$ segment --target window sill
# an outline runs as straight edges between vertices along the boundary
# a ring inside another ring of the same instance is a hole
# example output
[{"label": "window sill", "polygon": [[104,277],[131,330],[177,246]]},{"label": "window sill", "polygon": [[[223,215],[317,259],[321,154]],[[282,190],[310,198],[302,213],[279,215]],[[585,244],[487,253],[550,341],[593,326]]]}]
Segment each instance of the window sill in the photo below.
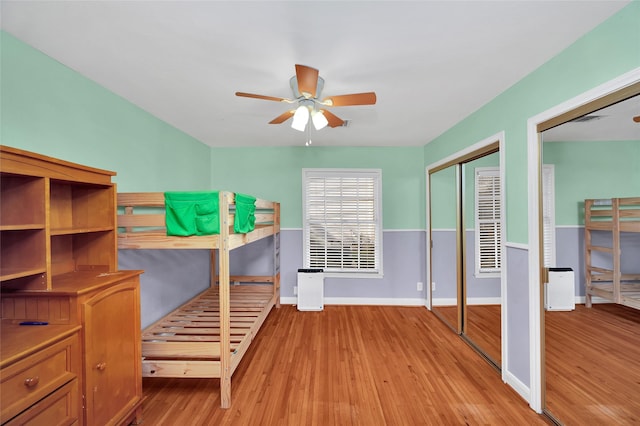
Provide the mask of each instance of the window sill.
[{"label": "window sill", "polygon": [[385,276],[381,272],[377,273],[372,273],[350,272],[324,272],[324,278],[346,278],[350,279],[352,278],[361,279],[365,278],[370,279],[381,279]]},{"label": "window sill", "polygon": [[473,276],[477,279],[487,279],[492,278],[490,279],[500,278],[502,273],[498,272],[484,273],[480,273],[476,272]]}]

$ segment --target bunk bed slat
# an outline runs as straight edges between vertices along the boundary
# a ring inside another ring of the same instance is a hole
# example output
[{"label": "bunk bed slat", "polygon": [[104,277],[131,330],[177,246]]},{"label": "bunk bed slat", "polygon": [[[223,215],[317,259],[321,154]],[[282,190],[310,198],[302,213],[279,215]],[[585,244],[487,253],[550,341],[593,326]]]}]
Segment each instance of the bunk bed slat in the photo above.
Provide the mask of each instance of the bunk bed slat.
[{"label": "bunk bed slat", "polygon": [[144,357],[147,358],[166,357],[177,358],[198,358],[219,359],[220,355],[220,347],[219,342],[197,342],[197,345],[192,342],[180,342],[176,341],[169,344],[165,342],[142,342]]},{"label": "bunk bed slat", "polygon": [[591,245],[590,248],[591,251],[596,251],[608,253],[613,253],[613,249],[610,247],[599,246],[595,246]]},{"label": "bunk bed slat", "polygon": [[117,200],[118,206],[134,206],[157,207],[164,207],[164,192],[152,192],[146,193],[117,193]]},{"label": "bunk bed slat", "polygon": [[190,360],[186,361],[174,360],[142,360],[142,366],[143,376],[148,377],[180,378],[181,377],[190,378],[216,378],[220,377],[220,361],[204,361]]},{"label": "bunk bed slat", "polygon": [[118,222],[118,226],[127,228],[132,227],[165,227],[165,216],[162,214],[124,214],[119,217]]}]

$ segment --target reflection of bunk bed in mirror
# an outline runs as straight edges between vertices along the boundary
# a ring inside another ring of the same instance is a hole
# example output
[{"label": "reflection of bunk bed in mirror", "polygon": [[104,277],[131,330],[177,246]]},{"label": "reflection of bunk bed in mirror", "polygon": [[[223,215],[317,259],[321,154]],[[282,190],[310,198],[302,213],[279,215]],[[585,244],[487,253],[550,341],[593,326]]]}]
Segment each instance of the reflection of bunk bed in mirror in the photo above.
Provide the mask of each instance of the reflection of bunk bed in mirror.
[{"label": "reflection of bunk bed in mirror", "polygon": [[[640,197],[632,198],[590,199],[585,200],[585,248],[586,306],[591,307],[593,295],[618,304],[640,309],[640,259],[624,258],[625,242],[634,241],[632,248],[636,253],[640,252],[640,244],[634,242],[640,241]],[[626,268],[635,268],[634,272],[622,270]]]},{"label": "reflection of bunk bed in mirror", "polygon": [[[255,227],[243,233],[234,233],[234,223],[239,207],[236,203],[236,194],[220,191],[218,199],[219,233],[212,235],[168,236],[165,224],[165,193],[118,193],[118,200],[118,249],[211,249],[211,283],[208,289],[142,331],[142,365],[143,377],[191,377],[220,379],[221,407],[228,408],[231,404],[231,377],[273,306],[279,306],[280,290],[279,251],[280,203],[256,199],[255,204]],[[273,275],[263,276],[230,276],[229,258],[231,250],[268,237],[273,238]]]}]

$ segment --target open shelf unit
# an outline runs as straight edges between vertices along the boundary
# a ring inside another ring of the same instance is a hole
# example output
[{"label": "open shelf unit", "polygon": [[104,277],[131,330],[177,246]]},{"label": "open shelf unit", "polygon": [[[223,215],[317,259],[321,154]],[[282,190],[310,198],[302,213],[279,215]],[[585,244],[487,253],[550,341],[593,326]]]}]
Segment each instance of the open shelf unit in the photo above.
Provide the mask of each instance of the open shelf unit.
[{"label": "open shelf unit", "polygon": [[[141,360],[139,271],[119,271],[117,259],[116,186],[111,180],[115,173],[0,145],[0,310],[2,318],[0,329],[3,347],[18,350],[3,353],[0,362],[0,395],[15,395],[15,404],[0,409],[0,423],[23,424],[36,416],[46,415],[47,424],[104,425],[137,423],[141,421],[142,387]],[[27,396],[16,392],[22,389],[23,372],[67,378],[63,381],[41,385],[35,384]],[[59,350],[69,354],[68,358],[54,365],[48,363],[51,354]],[[66,410],[58,409],[42,414],[40,408],[64,400]],[[48,323],[37,329],[19,326],[22,321]]]},{"label": "open shelf unit", "polygon": [[83,166],[7,147],[1,147],[2,165],[0,176],[0,253],[0,284],[3,290],[55,290],[57,276],[88,270],[112,272],[117,269],[115,202],[116,190],[111,178],[115,173]]}]

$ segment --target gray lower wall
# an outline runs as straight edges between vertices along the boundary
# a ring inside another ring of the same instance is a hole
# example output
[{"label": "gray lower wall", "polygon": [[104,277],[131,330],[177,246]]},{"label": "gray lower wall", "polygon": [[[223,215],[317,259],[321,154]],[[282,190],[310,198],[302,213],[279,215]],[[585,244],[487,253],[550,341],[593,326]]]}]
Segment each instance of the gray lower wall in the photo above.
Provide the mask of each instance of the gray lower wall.
[{"label": "gray lower wall", "polygon": [[[206,250],[119,250],[119,269],[141,269],[145,271],[141,278],[141,312],[143,329],[208,287],[210,280],[210,252]],[[337,300],[343,303],[424,304],[425,290],[417,291],[417,283],[425,281],[425,232],[420,230],[388,231],[383,233],[383,278],[358,279],[325,278],[325,298]],[[268,238],[234,250],[230,253],[230,274],[271,275],[273,271],[273,239]],[[297,282],[297,270],[303,267],[302,240],[302,230],[281,230],[281,298],[295,299],[294,288]]]},{"label": "gray lower wall", "polygon": [[141,276],[141,324],[143,329],[148,326],[204,290],[209,286],[210,278],[209,266],[210,262],[210,252],[206,250],[175,250],[119,250],[119,269],[141,269],[145,271]]},{"label": "gray lower wall", "polygon": [[506,302],[508,307],[507,312],[507,336],[508,372],[514,376],[526,386],[530,387],[530,352],[529,329],[529,296],[528,273],[529,269],[528,260],[528,250],[506,246],[504,263],[507,267],[507,289]]},{"label": "gray lower wall", "polygon": [[[575,276],[575,294],[580,297],[585,296],[585,258],[584,227],[558,227],[556,231],[556,267],[569,267],[573,269]],[[621,269],[623,273],[640,273],[640,239],[637,234],[629,233],[622,233],[620,238],[621,252]],[[612,268],[612,257],[606,253],[592,252],[593,265],[606,268]],[[592,240],[593,244],[612,247],[611,233],[603,231],[592,232]]]},{"label": "gray lower wall", "polygon": [[[456,232],[452,230],[433,230],[432,234],[433,244],[433,279],[436,283],[436,289],[433,294],[435,303],[447,304],[457,297],[456,288],[455,262],[456,256]],[[571,267],[575,274],[575,295],[582,298],[585,294],[585,264],[584,227],[556,227],[556,267]],[[499,278],[479,278],[474,275],[475,268],[474,263],[475,255],[474,230],[466,230],[466,266],[467,290],[469,298],[499,298],[501,290]],[[640,239],[637,234],[627,233],[621,233],[621,270],[625,273],[640,273]],[[611,232],[598,231],[592,233],[592,239],[595,244],[612,247]],[[594,251],[592,255],[594,265],[607,268],[612,268],[612,259],[610,255]]]},{"label": "gray lower wall", "polygon": [[[399,299],[416,300],[425,298],[425,290],[417,291],[417,283],[425,280],[425,231],[407,230],[409,231],[383,231],[383,278],[325,278],[325,289],[324,294],[326,298],[381,299],[381,304],[386,299]],[[294,297],[293,289],[297,281],[297,270],[303,267],[303,239],[302,230],[287,230],[282,232],[281,247],[282,256],[281,267],[281,297]]]},{"label": "gray lower wall", "polygon": [[[439,305],[454,304],[457,296],[456,283],[456,230],[432,230],[433,245],[432,256],[432,277],[436,285],[433,295],[434,304]],[[475,232],[468,229],[465,233],[466,243],[466,251],[465,262],[467,297],[473,299],[480,299],[484,298],[499,299],[501,295],[500,277],[478,277],[475,273]]]}]

